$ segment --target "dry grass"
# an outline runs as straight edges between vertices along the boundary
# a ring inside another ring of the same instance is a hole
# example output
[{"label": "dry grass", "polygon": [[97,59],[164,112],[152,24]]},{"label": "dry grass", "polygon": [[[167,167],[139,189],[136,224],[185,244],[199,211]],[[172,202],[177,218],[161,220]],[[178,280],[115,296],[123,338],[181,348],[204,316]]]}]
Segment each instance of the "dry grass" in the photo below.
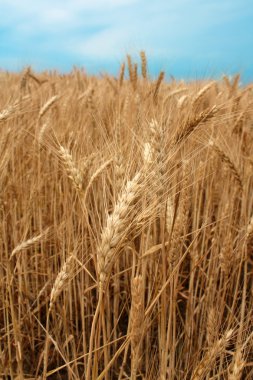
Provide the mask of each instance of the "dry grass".
[{"label": "dry grass", "polygon": [[253,379],[252,277],[253,267],[253,158],[252,154],[253,138],[252,86],[239,87],[239,75],[232,80],[189,82],[165,81],[163,72],[154,80],[150,80],[145,52],[141,52],[139,67],[129,55],[120,69],[118,78],[108,76],[92,77],[76,69],[66,76],[54,72],[37,75],[29,68],[21,74],[1,73],[0,120],[0,243],[0,379],[148,379],[175,380],[218,379]]}]

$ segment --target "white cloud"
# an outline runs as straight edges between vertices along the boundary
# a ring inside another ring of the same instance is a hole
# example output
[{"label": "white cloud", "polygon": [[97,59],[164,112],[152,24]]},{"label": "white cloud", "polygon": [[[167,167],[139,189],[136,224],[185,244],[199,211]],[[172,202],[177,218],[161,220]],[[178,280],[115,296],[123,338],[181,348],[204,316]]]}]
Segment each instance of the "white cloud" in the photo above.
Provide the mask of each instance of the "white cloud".
[{"label": "white cloud", "polygon": [[115,57],[115,55],[122,55],[129,46],[127,46],[133,38],[133,34],[130,30],[126,30],[125,28],[116,27],[116,28],[113,27],[100,32],[99,32],[85,40],[80,39],[76,44],[71,47],[72,51],[81,55],[95,59],[101,59],[106,57],[111,58]]}]

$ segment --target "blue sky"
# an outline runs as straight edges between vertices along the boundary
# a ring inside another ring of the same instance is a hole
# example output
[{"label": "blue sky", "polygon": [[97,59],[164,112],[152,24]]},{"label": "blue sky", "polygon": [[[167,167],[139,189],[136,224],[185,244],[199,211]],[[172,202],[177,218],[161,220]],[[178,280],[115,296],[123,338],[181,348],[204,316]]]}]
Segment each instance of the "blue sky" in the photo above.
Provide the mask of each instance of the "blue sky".
[{"label": "blue sky", "polygon": [[107,72],[116,74],[122,61],[128,52],[138,59],[139,50],[145,50],[148,57],[150,72],[153,76],[161,70],[165,70],[167,75],[173,75],[178,78],[206,78],[212,76],[219,76],[225,73],[233,75],[237,70],[241,73],[244,81],[253,81],[253,0],[103,0],[32,0],[0,0],[0,69],[21,70],[24,66],[31,65],[34,70],[57,69],[65,72],[71,70],[73,65],[84,67],[89,73],[100,73]]}]

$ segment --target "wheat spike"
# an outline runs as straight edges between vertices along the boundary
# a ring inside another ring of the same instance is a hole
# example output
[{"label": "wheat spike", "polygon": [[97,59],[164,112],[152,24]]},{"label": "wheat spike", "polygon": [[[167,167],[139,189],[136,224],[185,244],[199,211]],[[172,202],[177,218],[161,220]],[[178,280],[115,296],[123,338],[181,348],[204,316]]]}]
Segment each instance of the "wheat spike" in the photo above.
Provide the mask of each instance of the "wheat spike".
[{"label": "wheat spike", "polygon": [[134,70],[131,57],[130,55],[127,55],[128,70],[130,82],[133,84],[134,82]]},{"label": "wheat spike", "polygon": [[64,263],[62,267],[55,280],[53,287],[51,291],[50,298],[49,311],[52,310],[53,305],[60,294],[66,285],[72,277],[74,272],[74,265],[75,255],[73,252],[67,259]]},{"label": "wheat spike", "polygon": [[215,81],[208,83],[201,89],[199,91],[195,96],[193,99],[192,103],[193,107],[197,108],[200,104],[202,100],[207,93],[216,83]]},{"label": "wheat spike", "polygon": [[119,83],[119,86],[122,87],[124,81],[125,69],[125,63],[122,63],[121,68],[120,66],[119,81],[118,79]]},{"label": "wheat spike", "polygon": [[108,215],[105,227],[103,229],[101,235],[101,242],[98,248],[97,258],[98,262],[97,266],[99,279],[100,283],[102,284],[105,282],[112,260],[116,248],[122,238],[125,234],[127,229],[127,225],[129,222],[128,215],[130,206],[134,201],[139,193],[140,185],[141,174],[138,172],[131,181],[127,182],[125,187],[121,193],[113,211],[111,215]]},{"label": "wheat spike", "polygon": [[144,143],[143,154],[144,163],[148,165],[152,164],[153,162],[153,157],[151,144],[149,142],[145,142],[147,143]]},{"label": "wheat spike", "polygon": [[145,51],[141,51],[140,53],[141,61],[141,70],[143,79],[147,80],[147,61]]},{"label": "wheat spike", "polygon": [[239,349],[235,352],[234,357],[234,359],[231,366],[228,376],[228,380],[241,380],[242,376],[242,372],[245,365],[245,361],[244,361],[242,353],[240,349]]},{"label": "wheat spike", "polygon": [[217,316],[217,312],[213,306],[208,312],[207,321],[207,340],[209,347],[213,346],[217,334],[218,324]]},{"label": "wheat spike", "polygon": [[62,146],[60,146],[59,153],[64,165],[69,178],[71,179],[73,183],[77,190],[79,190],[79,191],[83,189],[83,176],[79,169],[75,166],[73,158],[71,154],[68,149],[67,149]]},{"label": "wheat spike", "polygon": [[86,189],[85,192],[84,199],[86,199],[89,191],[92,186],[93,183],[98,176],[110,165],[113,160],[111,159],[109,159],[98,168],[91,177],[88,184]]},{"label": "wheat spike", "polygon": [[157,79],[154,90],[153,95],[153,99],[155,103],[157,102],[159,90],[162,82],[164,80],[165,74],[163,71],[161,71]]},{"label": "wheat spike", "polygon": [[220,253],[220,261],[221,269],[224,274],[226,278],[228,277],[232,266],[233,266],[233,258],[234,254],[233,249],[233,243],[231,233],[229,233],[225,236],[224,240]]},{"label": "wheat spike", "polygon": [[9,108],[3,109],[0,113],[0,122],[3,121],[7,120],[8,118],[15,110],[12,106],[7,107]]},{"label": "wheat spike", "polygon": [[177,103],[177,107],[180,111],[184,106],[189,97],[187,96],[189,95],[183,95],[178,99]]},{"label": "wheat spike", "polygon": [[45,230],[45,231],[38,235],[24,241],[14,248],[10,256],[10,260],[11,259],[19,252],[27,249],[34,245],[40,241],[48,234],[49,228]]},{"label": "wheat spike", "polygon": [[59,95],[55,95],[53,96],[44,104],[40,110],[39,114],[38,121],[43,117],[53,104],[57,102],[60,98],[60,96]]},{"label": "wheat spike", "polygon": [[181,128],[183,130],[181,130],[177,133],[175,137],[174,142],[175,145],[184,140],[202,123],[203,123],[209,120],[214,117],[218,110],[218,108],[215,104],[213,107],[209,109],[202,112],[198,115],[193,118],[189,118],[186,123],[185,127]]},{"label": "wheat spike", "polygon": [[135,91],[137,87],[138,75],[138,65],[135,63],[133,67],[133,87]]},{"label": "wheat spike", "polygon": [[132,353],[131,358],[131,379],[136,379],[136,377],[140,363],[139,362],[140,358],[139,357],[139,353],[143,334],[144,314],[144,291],[143,280],[142,276],[138,276],[133,278],[131,286],[132,299],[131,306],[131,349]]},{"label": "wheat spike", "polygon": [[241,191],[242,191],[243,187],[243,185],[241,177],[238,170],[235,165],[230,158],[226,155],[224,151],[220,149],[216,143],[212,140],[211,141],[210,139],[209,144],[213,150],[217,153],[220,158],[226,165],[230,170],[234,177]]},{"label": "wheat spike", "polygon": [[205,377],[210,370],[211,370],[216,358],[221,355],[221,354],[224,350],[231,339],[233,332],[232,328],[231,330],[227,331],[222,338],[215,342],[211,348],[207,351],[203,358],[199,363],[194,371],[193,376],[192,374],[191,380],[200,380],[205,379]]},{"label": "wheat spike", "polygon": [[169,196],[168,196],[166,204],[166,229],[168,233],[170,233],[173,225],[174,215],[175,212],[171,197]]}]

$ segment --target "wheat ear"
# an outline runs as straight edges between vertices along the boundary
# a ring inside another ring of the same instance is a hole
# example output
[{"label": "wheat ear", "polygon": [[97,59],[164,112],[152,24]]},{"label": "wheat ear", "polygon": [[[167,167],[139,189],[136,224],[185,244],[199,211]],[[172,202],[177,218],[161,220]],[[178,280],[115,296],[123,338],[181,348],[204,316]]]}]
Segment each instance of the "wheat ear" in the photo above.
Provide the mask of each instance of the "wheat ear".
[{"label": "wheat ear", "polygon": [[10,106],[8,107],[7,108],[2,110],[0,113],[0,122],[3,121],[7,120],[8,118],[14,111],[15,110],[14,107]]},{"label": "wheat ear", "polygon": [[166,204],[166,222],[165,220],[166,225],[166,229],[168,233],[171,233],[172,228],[173,224],[174,217],[175,211],[172,201],[171,197],[169,196],[168,196]]},{"label": "wheat ear", "polygon": [[24,241],[15,247],[12,252],[10,256],[10,260],[11,259],[19,252],[23,250],[25,250],[29,248],[40,241],[46,236],[49,230],[50,229],[46,229],[45,231],[40,234],[29,239],[25,241]]},{"label": "wheat ear", "polygon": [[68,176],[72,181],[77,190],[82,190],[83,186],[83,176],[81,172],[76,166],[73,159],[72,155],[67,148],[65,148],[62,146],[60,146],[59,153],[62,160]]},{"label": "wheat ear", "polygon": [[130,207],[136,199],[139,193],[142,177],[140,172],[138,172],[131,181],[127,182],[125,187],[121,193],[113,211],[112,214],[108,215],[106,223],[101,234],[101,242],[98,247],[97,254],[98,288],[99,293],[99,297],[95,313],[93,319],[91,329],[89,347],[89,351],[86,374],[86,379],[90,380],[90,375],[92,363],[92,354],[96,323],[98,319],[100,311],[100,307],[103,301],[103,291],[104,285],[110,270],[110,266],[112,265],[112,260],[116,250],[117,246],[126,233],[129,220],[128,216],[130,209]]},{"label": "wheat ear", "polygon": [[140,361],[139,355],[142,338],[143,334],[144,314],[144,291],[143,280],[142,276],[137,276],[132,280],[131,289],[132,296],[131,309],[131,353],[132,351],[131,358],[131,379],[135,380],[136,378],[139,366],[139,359]]},{"label": "wheat ear", "polygon": [[212,347],[215,342],[215,338],[217,334],[217,329],[218,323],[217,312],[214,307],[213,307],[208,310],[207,322],[206,327],[207,333],[206,337],[209,347]]},{"label": "wheat ear", "polygon": [[122,63],[122,64],[120,68],[119,79],[118,78],[119,84],[119,86],[122,87],[124,81],[125,69],[125,63]]},{"label": "wheat ear", "polygon": [[240,349],[239,349],[235,352],[234,357],[234,359],[232,363],[231,368],[228,375],[228,380],[241,380],[242,374],[243,369],[245,365],[245,361],[244,361],[242,353]]},{"label": "wheat ear", "polygon": [[189,96],[187,95],[182,95],[177,101],[177,106],[178,110],[182,110],[185,104],[189,98]]},{"label": "wheat ear", "polygon": [[123,186],[124,182],[124,176],[125,172],[124,167],[123,156],[121,152],[118,152],[115,157],[114,161],[115,165],[114,164],[115,180],[115,190],[117,194],[119,193]]},{"label": "wheat ear", "polygon": [[50,296],[50,300],[49,311],[51,311],[54,303],[66,285],[72,277],[74,272],[74,265],[75,255],[73,252],[67,259],[64,263],[54,282],[53,288],[52,288]]},{"label": "wheat ear", "polygon": [[40,145],[41,143],[44,135],[49,126],[48,120],[46,120],[43,124],[39,131],[38,137],[38,141]]},{"label": "wheat ear", "polygon": [[51,97],[41,108],[39,112],[38,121],[39,122],[42,117],[43,117],[53,104],[57,102],[60,98],[60,96],[59,95],[55,95]]},{"label": "wheat ear", "polygon": [[155,84],[154,92],[153,95],[153,99],[156,104],[158,96],[158,95],[161,84],[164,79],[165,75],[165,74],[162,70],[159,75]]},{"label": "wheat ear", "polygon": [[21,92],[24,92],[26,90],[27,82],[30,72],[31,69],[29,65],[24,71],[24,73],[22,75],[20,82],[20,88]]},{"label": "wheat ear", "polygon": [[193,99],[192,103],[193,107],[197,108],[200,104],[206,94],[206,93],[217,83],[214,81],[207,84],[201,89],[198,92]]},{"label": "wheat ear", "polygon": [[180,128],[180,130],[177,134],[174,140],[174,145],[175,145],[184,140],[201,124],[199,123],[203,123],[209,120],[214,117],[218,110],[218,108],[215,104],[213,107],[200,113],[200,114],[191,119],[188,120],[183,128]]},{"label": "wheat ear", "polygon": [[241,191],[242,191],[243,187],[243,185],[241,177],[238,170],[235,165],[230,158],[226,155],[224,151],[220,149],[216,143],[212,140],[211,141],[210,139],[209,144],[212,148],[217,154],[220,158],[226,165],[230,170],[234,177]]},{"label": "wheat ear", "polygon": [[137,87],[138,75],[138,65],[135,63],[133,67],[133,87],[135,91]]},{"label": "wheat ear", "polygon": [[198,364],[191,378],[191,380],[200,380],[205,379],[206,374],[209,372],[218,356],[221,355],[224,350],[232,337],[233,331],[232,329],[226,332],[222,338],[216,341],[213,345],[206,353],[203,358]]},{"label": "wheat ear", "polygon": [[124,236],[126,232],[129,221],[128,215],[131,204],[135,201],[139,193],[141,176],[140,172],[138,172],[131,181],[127,182],[125,187],[121,193],[113,211],[111,215],[108,215],[105,227],[103,229],[101,235],[101,242],[98,248],[97,257],[98,262],[97,267],[99,279],[100,284],[103,285],[107,277],[114,253],[116,248],[120,241]]},{"label": "wheat ear", "polygon": [[141,71],[143,79],[147,80],[147,61],[145,51],[141,51],[140,53],[141,61]]},{"label": "wheat ear", "polygon": [[133,84],[134,82],[134,70],[131,57],[130,55],[127,55],[127,58],[128,70],[130,82]]},{"label": "wheat ear", "polygon": [[86,200],[87,196],[89,191],[92,186],[93,183],[98,176],[111,164],[112,160],[113,159],[109,159],[97,169],[91,177],[88,184],[86,189],[85,191],[84,200]]},{"label": "wheat ear", "polygon": [[50,318],[49,320],[50,313],[56,300],[62,291],[69,281],[73,276],[74,270],[74,263],[75,253],[72,253],[67,259],[64,263],[54,282],[53,287],[51,291],[50,298],[49,310],[47,315],[46,326],[46,334],[45,345],[43,354],[44,358],[43,363],[43,380],[45,380],[47,376],[48,358],[48,353],[50,344],[49,337],[49,324]]}]

